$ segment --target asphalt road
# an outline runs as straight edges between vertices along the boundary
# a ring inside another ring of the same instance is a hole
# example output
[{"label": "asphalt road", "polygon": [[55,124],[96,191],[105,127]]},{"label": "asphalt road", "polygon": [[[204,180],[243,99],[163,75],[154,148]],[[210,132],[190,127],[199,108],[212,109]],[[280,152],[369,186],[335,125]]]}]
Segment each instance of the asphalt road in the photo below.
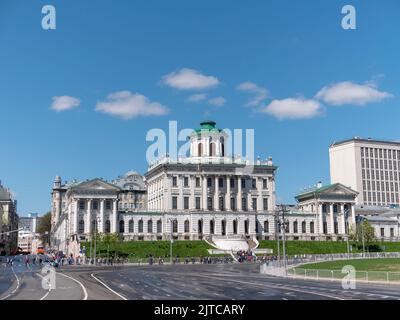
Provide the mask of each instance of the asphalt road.
[{"label": "asphalt road", "polygon": [[[393,286],[361,283],[357,283],[356,290],[344,290],[339,282],[334,282],[276,278],[259,273],[259,265],[223,264],[219,265],[163,265],[120,267],[110,269],[87,267],[71,267],[62,271],[77,279],[88,288],[88,299],[116,299],[139,300],[145,299],[155,300],[159,299],[172,300],[182,299],[197,300],[201,299],[208,300],[323,300],[334,300],[360,299],[373,300],[381,299],[388,300],[400,300],[400,286]],[[99,291],[101,286],[104,291]]]},{"label": "asphalt road", "polygon": [[[259,273],[259,265],[222,264],[220,265],[167,265],[107,267],[75,266],[63,267],[57,271],[56,280],[56,288],[51,290],[44,290],[41,285],[42,279],[38,268],[29,270],[24,266],[14,266],[15,279],[6,291],[0,291],[0,299],[28,299],[32,300],[63,299],[79,300],[83,299],[96,300],[156,300],[160,299],[169,300],[216,300],[341,300],[345,299],[390,300],[400,300],[400,285],[394,286],[358,283],[356,290],[344,290],[339,282],[334,282],[276,278],[265,275]],[[0,276],[0,290],[8,285],[1,286]],[[12,278],[13,274],[9,272],[8,276]]]}]

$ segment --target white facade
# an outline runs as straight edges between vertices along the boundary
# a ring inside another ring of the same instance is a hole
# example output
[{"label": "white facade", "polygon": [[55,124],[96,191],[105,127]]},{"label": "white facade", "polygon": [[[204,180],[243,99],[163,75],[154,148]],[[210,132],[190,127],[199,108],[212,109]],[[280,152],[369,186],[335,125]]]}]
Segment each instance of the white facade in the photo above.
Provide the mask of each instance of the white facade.
[{"label": "white facade", "polygon": [[355,190],[359,193],[357,197],[357,204],[372,205],[400,205],[399,193],[400,183],[400,142],[381,141],[369,139],[354,138],[352,139],[332,144],[329,150],[331,183],[341,183]]}]

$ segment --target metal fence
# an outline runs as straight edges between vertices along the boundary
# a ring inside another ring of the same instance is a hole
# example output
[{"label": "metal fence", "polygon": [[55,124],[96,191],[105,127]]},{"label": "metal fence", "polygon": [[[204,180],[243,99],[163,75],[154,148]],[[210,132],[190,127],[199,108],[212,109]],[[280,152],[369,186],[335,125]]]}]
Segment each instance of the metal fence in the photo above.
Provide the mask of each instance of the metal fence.
[{"label": "metal fence", "polygon": [[[287,268],[287,276],[289,277],[306,279],[327,280],[335,281],[336,280],[341,280],[349,274],[340,270],[314,269],[297,268]],[[386,283],[395,282],[400,283],[400,272],[369,271],[354,271],[354,279],[369,282],[388,282]]]}]

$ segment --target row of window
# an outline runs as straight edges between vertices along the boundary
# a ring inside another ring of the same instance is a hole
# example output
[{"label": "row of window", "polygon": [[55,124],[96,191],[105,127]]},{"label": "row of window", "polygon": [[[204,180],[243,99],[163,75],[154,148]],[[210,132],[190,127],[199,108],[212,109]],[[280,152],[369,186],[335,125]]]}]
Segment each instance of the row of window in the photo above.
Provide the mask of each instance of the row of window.
[{"label": "row of window", "polygon": [[[257,179],[254,178],[250,180],[247,180],[243,178],[241,180],[241,189],[245,189],[247,184],[251,181],[251,188],[256,190],[257,186]],[[207,181],[207,187],[212,188],[210,187],[215,187],[215,181],[213,184],[214,179],[208,176]],[[224,185],[226,185],[226,182],[224,178],[218,178],[218,188],[224,188]],[[238,179],[235,179],[231,178],[230,181],[230,188],[234,188],[236,187],[238,183]],[[178,177],[173,175],[172,180],[172,187],[178,187]],[[201,185],[201,178],[196,176],[195,181],[195,187],[200,189]],[[189,177],[183,177],[183,187],[189,187]],[[264,189],[268,189],[268,180],[263,178],[262,183],[262,188]]]},{"label": "row of window", "polygon": [[[99,210],[100,205],[100,201],[98,200],[92,200],[91,203],[91,209],[94,210]],[[89,203],[85,200],[79,200],[79,209],[81,210],[85,210],[87,207],[87,203]],[[107,210],[111,210],[112,206],[112,201],[110,200],[106,200],[105,203],[105,209]]]},{"label": "row of window", "polygon": [[376,202],[381,203],[387,203],[394,204],[399,203],[399,194],[397,193],[392,193],[386,192],[388,193],[380,192],[368,192],[364,191],[363,194],[365,203],[366,202],[368,202],[368,204],[376,204]]},{"label": "row of window", "polygon": [[[333,213],[340,213],[341,211],[341,205],[335,204],[332,205]],[[322,205],[322,212],[325,213],[330,213],[330,205],[325,203],[323,204]],[[344,204],[343,209],[344,207],[344,211],[348,210],[351,206],[352,205]]]},{"label": "row of window", "polygon": [[400,150],[385,149],[379,148],[375,148],[361,147],[361,157],[368,157],[381,158],[388,159],[386,158],[393,159],[400,159]]},{"label": "row of window", "polygon": [[386,191],[397,192],[399,191],[399,188],[398,183],[389,182],[369,181],[363,180],[363,190],[366,191],[380,191],[384,192],[386,189]]},{"label": "row of window", "polygon": [[397,170],[398,166],[400,169],[400,160],[398,161],[386,160],[370,159],[366,159],[362,158],[361,160],[361,164],[362,168],[380,169],[383,170],[383,169],[388,170],[386,169],[393,170]]},{"label": "row of window", "polygon": [[[385,228],[380,228],[380,235],[381,237],[385,237]],[[394,228],[390,228],[390,237],[394,237]]]},{"label": "row of window", "polygon": [[[178,233],[179,223],[177,219],[171,220],[172,226],[172,233]],[[268,220],[265,220],[263,226],[263,233],[270,233],[270,224]],[[232,226],[233,234],[238,234],[238,220],[232,220]],[[138,233],[144,233],[144,220],[138,220]],[[147,220],[147,233],[153,233],[153,220]],[[215,234],[215,221],[210,219],[209,226],[210,234]],[[131,218],[128,223],[128,233],[134,233],[134,222]],[[162,220],[157,220],[156,225],[156,233],[162,233]],[[190,233],[190,225],[189,220],[184,220],[184,233]],[[121,220],[119,223],[119,233],[125,233],[125,221]],[[226,220],[221,220],[221,231],[222,235],[226,235]],[[199,234],[203,234],[203,221],[198,219],[198,226],[197,231]],[[84,227],[85,223],[84,220],[80,220],[78,231],[80,233],[84,233]],[[110,233],[110,221],[106,220],[104,228],[104,233]],[[292,224],[293,233],[299,233],[298,222],[294,221]],[[249,234],[249,220],[244,220],[244,233]],[[301,224],[301,233],[306,233],[306,223],[304,220]],[[310,233],[315,233],[314,221],[309,223]],[[96,220],[92,220],[92,231],[97,230]],[[286,224],[284,232],[289,233],[289,224]],[[324,233],[327,233],[327,225],[324,221]],[[256,223],[256,233],[259,233],[259,223]],[[338,233],[338,229],[337,222],[335,222],[335,233]]]},{"label": "row of window", "polygon": [[[222,211],[226,210],[225,201],[225,197],[219,197],[218,209]],[[207,210],[214,210],[214,201],[213,197],[207,197]],[[243,197],[241,201],[241,211],[248,211],[247,197]],[[236,197],[231,197],[230,202],[230,207],[233,211],[237,210],[237,202]],[[172,196],[172,209],[177,210],[178,208],[178,196]],[[183,197],[183,210],[189,210],[189,201],[190,197]],[[200,211],[201,207],[201,197],[195,197],[195,209]],[[257,211],[257,198],[252,198],[252,210]],[[263,198],[263,210],[268,210],[268,198]]]},{"label": "row of window", "polygon": [[362,169],[362,179],[384,180],[398,181],[398,177],[399,177],[397,172],[390,171],[376,170],[368,170]]}]

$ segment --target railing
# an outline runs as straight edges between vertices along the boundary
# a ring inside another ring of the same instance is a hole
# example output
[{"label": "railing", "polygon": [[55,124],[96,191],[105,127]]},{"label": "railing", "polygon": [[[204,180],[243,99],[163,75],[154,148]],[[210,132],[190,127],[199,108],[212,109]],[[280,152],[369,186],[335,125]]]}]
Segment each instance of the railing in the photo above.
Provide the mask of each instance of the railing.
[{"label": "railing", "polygon": [[[315,269],[314,269],[290,268],[287,271],[287,277],[306,279],[327,280],[333,281],[337,280],[341,280],[349,274],[348,272],[342,272],[342,270]],[[367,282],[396,282],[400,283],[400,272],[369,271],[354,271],[353,275],[355,280],[359,280]]]},{"label": "railing", "polygon": [[[343,280],[347,275],[354,276],[355,281],[396,283],[400,285],[400,272],[372,271],[360,271],[354,270],[353,273],[347,269],[342,271],[342,269],[313,269],[307,268],[307,263],[341,260],[373,259],[380,258],[400,258],[400,252],[382,252],[380,253],[354,253],[349,255],[345,254],[337,254],[303,255],[287,258],[286,262],[287,268],[284,267],[283,261],[274,260],[270,260],[262,263],[260,267],[260,273],[275,276],[286,277],[300,279],[328,280],[333,281]],[[305,264],[303,269],[302,264]]]}]

